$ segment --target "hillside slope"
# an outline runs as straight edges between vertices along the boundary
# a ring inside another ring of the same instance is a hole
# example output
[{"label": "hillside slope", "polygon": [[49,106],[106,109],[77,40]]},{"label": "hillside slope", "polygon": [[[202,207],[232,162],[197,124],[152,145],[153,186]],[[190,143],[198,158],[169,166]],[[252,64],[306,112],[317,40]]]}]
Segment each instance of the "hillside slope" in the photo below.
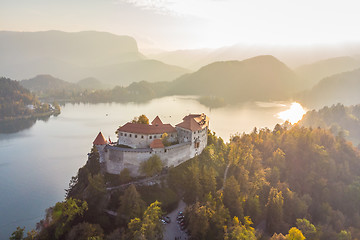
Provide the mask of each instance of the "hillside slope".
[{"label": "hillside slope", "polygon": [[317,111],[315,110],[307,112],[302,119],[298,124],[301,126],[316,128],[320,127],[330,129],[334,135],[341,135],[345,136],[348,140],[352,141],[355,146],[360,144],[360,105],[349,106],[347,107],[341,104],[337,104],[330,107],[325,107]]},{"label": "hillside slope", "polygon": [[20,85],[19,82],[10,79],[4,78],[0,78],[0,120],[7,119],[15,118],[24,115],[22,116],[28,115],[32,113],[32,109],[28,108],[27,105],[39,106],[40,104],[36,98],[31,92]]},{"label": "hillside slope", "polygon": [[170,86],[169,93],[176,94],[198,95],[222,97],[229,102],[239,102],[255,100],[283,100],[289,97],[296,91],[299,81],[295,73],[284,64],[272,56],[259,56],[242,61],[215,62],[204,67],[192,74],[185,75],[175,80]]},{"label": "hillside slope", "polygon": [[340,57],[336,58],[333,58],[320,61],[314,63],[301,66],[294,71],[303,79],[304,86],[307,88],[311,88],[322,79],[333,75],[339,73],[350,71],[360,67],[360,61],[350,57]]},{"label": "hillside slope", "polygon": [[360,69],[352,71],[338,74],[323,79],[309,91],[303,94],[300,98],[300,102],[307,106],[311,108],[320,108],[324,106],[330,106],[333,104],[341,103],[345,105],[352,105],[360,103],[360,96],[359,92],[360,86]]}]

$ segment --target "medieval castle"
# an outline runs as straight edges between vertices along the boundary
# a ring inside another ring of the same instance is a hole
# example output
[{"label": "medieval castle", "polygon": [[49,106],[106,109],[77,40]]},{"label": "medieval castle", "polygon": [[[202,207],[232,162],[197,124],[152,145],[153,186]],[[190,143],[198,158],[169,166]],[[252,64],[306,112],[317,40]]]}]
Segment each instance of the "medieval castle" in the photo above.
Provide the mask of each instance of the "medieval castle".
[{"label": "medieval castle", "polygon": [[[164,164],[165,167],[176,166],[201,153],[207,144],[207,131],[209,127],[209,118],[204,114],[191,114],[184,117],[182,122],[176,125],[175,128],[170,124],[163,124],[158,116],[149,124],[144,124],[129,122],[122,126],[117,130],[118,140],[115,144],[107,141],[101,132],[97,136],[93,143],[98,149],[100,157],[100,161],[103,165],[106,172],[113,174],[118,174],[126,168],[130,171],[131,175],[135,176],[139,175],[139,167],[142,162],[147,160],[154,155],[158,155]],[[164,145],[162,138],[165,133],[167,136],[166,140],[168,144]]]}]

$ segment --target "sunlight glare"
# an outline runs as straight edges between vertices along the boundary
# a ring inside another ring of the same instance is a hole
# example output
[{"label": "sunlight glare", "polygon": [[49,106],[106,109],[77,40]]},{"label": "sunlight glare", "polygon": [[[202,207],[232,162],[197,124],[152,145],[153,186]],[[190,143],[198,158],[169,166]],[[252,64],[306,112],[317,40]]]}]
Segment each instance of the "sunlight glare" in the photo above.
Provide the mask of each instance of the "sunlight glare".
[{"label": "sunlight glare", "polygon": [[293,102],[288,110],[283,111],[278,113],[277,116],[280,120],[281,119],[285,121],[289,121],[292,125],[293,124],[299,121],[303,116],[306,112],[304,108],[298,103],[297,102]]}]

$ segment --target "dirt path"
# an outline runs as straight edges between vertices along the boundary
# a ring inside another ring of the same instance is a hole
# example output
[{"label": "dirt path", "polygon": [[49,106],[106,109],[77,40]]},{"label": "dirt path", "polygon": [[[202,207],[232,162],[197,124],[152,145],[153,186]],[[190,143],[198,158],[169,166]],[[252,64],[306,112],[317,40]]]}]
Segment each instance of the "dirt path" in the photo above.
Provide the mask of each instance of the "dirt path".
[{"label": "dirt path", "polygon": [[171,223],[164,225],[164,235],[163,239],[166,240],[174,240],[176,236],[178,240],[184,240],[188,239],[188,237],[186,233],[180,229],[180,227],[176,220],[177,215],[178,217],[178,212],[182,211],[183,212],[184,212],[186,205],[181,199],[176,209],[167,215],[168,216],[170,217],[171,221]]},{"label": "dirt path", "polygon": [[222,191],[224,188],[225,184],[228,172],[229,166],[230,168],[230,163],[229,163],[226,168],[225,170],[223,182],[223,185],[221,189]]}]

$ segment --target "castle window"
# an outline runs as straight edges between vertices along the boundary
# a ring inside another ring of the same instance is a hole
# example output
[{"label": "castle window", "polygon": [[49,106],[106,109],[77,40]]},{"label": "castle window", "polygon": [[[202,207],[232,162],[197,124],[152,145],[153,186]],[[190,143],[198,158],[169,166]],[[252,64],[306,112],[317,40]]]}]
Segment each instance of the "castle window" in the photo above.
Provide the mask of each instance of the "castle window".
[{"label": "castle window", "polygon": [[125,137],[127,136],[126,132],[125,135],[124,133]]},{"label": "castle window", "polygon": [[120,136],[123,136],[123,133],[120,133]]},{"label": "castle window", "polygon": [[196,134],[196,132],[193,133]]},{"label": "castle window", "polygon": [[137,135],[135,135],[135,138],[137,138]]},{"label": "castle window", "polygon": [[144,137],[142,134],[141,138],[143,139]]},{"label": "castle window", "polygon": [[129,137],[132,137],[132,134],[129,134]]},{"label": "castle window", "polygon": [[150,139],[152,139],[152,136],[149,136]]}]

